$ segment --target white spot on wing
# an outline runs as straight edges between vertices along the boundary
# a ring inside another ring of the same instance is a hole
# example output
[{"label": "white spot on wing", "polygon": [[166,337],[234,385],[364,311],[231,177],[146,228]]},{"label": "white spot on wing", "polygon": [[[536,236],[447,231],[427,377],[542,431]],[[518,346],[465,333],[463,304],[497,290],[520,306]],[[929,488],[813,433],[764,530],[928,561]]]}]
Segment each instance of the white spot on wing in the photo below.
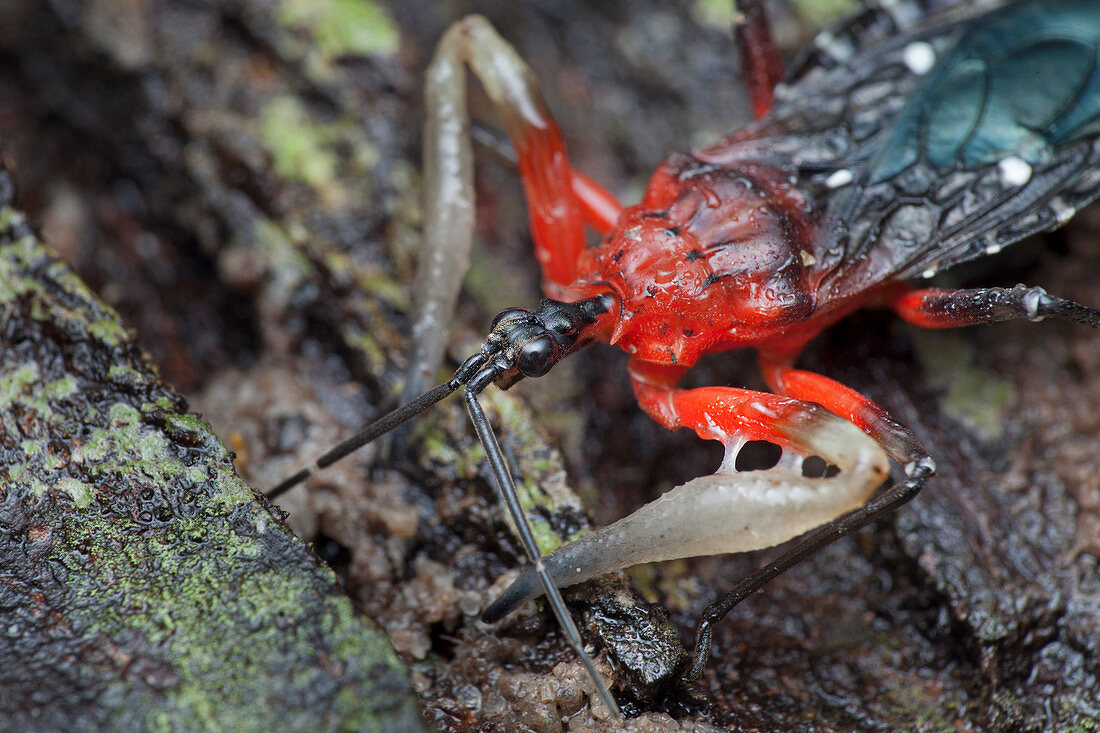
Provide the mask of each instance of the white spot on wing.
[{"label": "white spot on wing", "polygon": [[921,272],[921,277],[926,279],[934,276],[937,272],[937,266],[933,266]]},{"label": "white spot on wing", "polygon": [[911,72],[919,76],[927,73],[934,66],[936,59],[936,54],[934,49],[929,43],[922,41],[918,41],[908,44],[903,52],[903,61]]},{"label": "white spot on wing", "polygon": [[825,186],[831,189],[836,189],[847,185],[853,181],[854,177],[853,171],[845,168],[836,170],[825,180]]},{"label": "white spot on wing", "polygon": [[831,32],[823,31],[816,36],[813,43],[820,49],[836,61],[841,62],[845,61],[851,57],[852,49],[846,44],[837,39]]},{"label": "white spot on wing", "polygon": [[1049,205],[1055,215],[1058,226],[1064,226],[1076,213],[1076,209],[1070,205],[1060,196],[1056,196],[1050,200]]},{"label": "white spot on wing", "polygon": [[1025,184],[1030,180],[1032,173],[1032,166],[1024,160],[1016,156],[1008,156],[998,162],[998,168],[1002,182],[1008,186],[1021,186]]}]

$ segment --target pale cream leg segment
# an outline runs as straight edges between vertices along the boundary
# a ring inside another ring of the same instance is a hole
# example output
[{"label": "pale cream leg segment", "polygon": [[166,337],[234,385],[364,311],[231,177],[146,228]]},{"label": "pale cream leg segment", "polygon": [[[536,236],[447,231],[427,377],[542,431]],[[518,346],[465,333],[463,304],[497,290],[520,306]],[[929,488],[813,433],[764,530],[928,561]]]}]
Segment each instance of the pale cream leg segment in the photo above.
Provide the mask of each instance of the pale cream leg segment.
[{"label": "pale cream leg segment", "polygon": [[[531,130],[545,130],[552,125],[530,70],[514,50],[495,31],[483,17],[471,16],[452,25],[442,38],[426,74],[426,97],[427,119],[424,132],[425,234],[415,289],[416,297],[413,313],[413,348],[406,390],[408,395],[417,394],[435,378],[447,346],[448,323],[469,261],[474,223],[473,157],[466,100],[465,66],[469,66],[493,101],[517,149]],[[586,652],[578,629],[556,587],[548,583],[543,589],[565,633],[594,682],[601,700],[616,717],[620,713],[611,693]],[[583,239],[582,217],[567,212],[563,215],[576,221]],[[540,567],[544,559],[534,553],[530,559],[533,567]],[[540,183],[525,180],[531,205],[531,186]]]}]

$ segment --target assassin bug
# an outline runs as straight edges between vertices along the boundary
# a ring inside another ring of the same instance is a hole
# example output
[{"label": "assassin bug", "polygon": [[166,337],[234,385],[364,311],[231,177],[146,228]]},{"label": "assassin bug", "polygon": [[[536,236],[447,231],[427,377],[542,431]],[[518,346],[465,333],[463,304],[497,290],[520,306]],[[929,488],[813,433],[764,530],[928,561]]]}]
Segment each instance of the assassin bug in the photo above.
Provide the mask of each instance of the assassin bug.
[{"label": "assassin bug", "polygon": [[[703,612],[688,678],[695,679],[706,665],[713,626],[736,604],[798,561],[911,499],[934,473],[934,461],[913,434],[871,401],[827,377],[794,368],[795,358],[813,336],[858,308],[886,307],[918,326],[936,328],[1049,316],[1098,327],[1100,311],[1030,288],[959,290],[914,287],[910,281],[1002,248],[1031,233],[1058,226],[1100,193],[1100,87],[1094,69],[1100,34],[1100,3],[1019,1],[974,19],[932,23],[873,48],[849,47],[830,67],[798,64],[785,86],[759,3],[747,3],[738,32],[756,123],[705,149],[670,157],[657,169],[640,205],[622,209],[611,195],[569,166],[563,141],[528,70],[484,20],[472,16],[450,28],[428,72],[427,178],[430,182],[423,277],[430,282],[466,258],[472,219],[462,65],[473,68],[501,115],[516,150],[547,296],[534,311],[511,309],[499,313],[480,351],[465,362],[450,381],[426,392],[326,454],[316,464],[325,467],[464,386],[466,404],[532,565],[484,615],[498,619],[525,599],[545,593],[610,709],[615,703],[595,671],[556,588],[639,562],[767,547],[814,530]],[[548,372],[560,359],[594,340],[616,344],[631,353],[630,375],[640,406],[668,429],[687,427],[726,446],[727,460],[715,475],[693,480],[617,523],[541,558],[524,518],[506,462],[476,396],[493,382],[502,387]],[[771,394],[726,387],[679,389],[680,378],[704,353],[754,347]],[[417,319],[417,371],[432,373],[438,360],[423,334],[438,329],[456,286],[426,288]],[[783,447],[784,457],[770,471],[737,474],[732,460],[749,440],[766,440]],[[1043,93],[1022,97],[1012,93],[1019,78],[1036,78]],[[907,477],[875,494],[888,472],[888,458],[903,468]],[[820,476],[808,475],[803,461],[815,456],[833,467]],[[272,490],[276,495],[310,475],[305,469]],[[585,224],[603,236],[598,246],[586,247]]]}]

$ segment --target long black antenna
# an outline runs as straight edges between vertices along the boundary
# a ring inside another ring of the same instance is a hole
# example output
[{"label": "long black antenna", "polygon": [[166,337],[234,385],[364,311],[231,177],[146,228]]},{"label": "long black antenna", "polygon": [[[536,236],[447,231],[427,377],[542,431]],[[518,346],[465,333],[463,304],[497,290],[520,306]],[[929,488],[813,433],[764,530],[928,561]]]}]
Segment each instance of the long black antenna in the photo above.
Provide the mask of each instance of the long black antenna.
[{"label": "long black antenna", "polygon": [[[428,409],[454,392],[462,384],[453,379],[425,392],[370,424],[358,433],[339,444],[319,458],[314,465],[317,470],[323,469]],[[313,468],[304,468],[280,483],[264,494],[271,501],[286,492],[306,479],[312,474]]]},{"label": "long black antenna", "polygon": [[[558,588],[550,577],[519,499],[510,468],[490,423],[476,397],[493,382],[505,387],[524,377],[542,376],[558,361],[586,343],[580,336],[611,306],[608,296],[597,296],[577,303],[564,303],[544,298],[536,311],[509,309],[498,314],[488,335],[479,352],[470,357],[460,366],[451,380],[425,392],[370,424],[358,433],[333,448],[316,461],[315,468],[322,469],[425,411],[464,385],[466,407],[475,430],[487,456],[501,502],[512,519],[524,548],[542,585],[546,597],[566,636],[593,681],[600,698],[614,717],[621,718],[621,712],[608,687],[584,648],[583,640]],[[275,498],[308,478],[314,469],[306,468],[291,476],[266,493],[268,499]]]}]

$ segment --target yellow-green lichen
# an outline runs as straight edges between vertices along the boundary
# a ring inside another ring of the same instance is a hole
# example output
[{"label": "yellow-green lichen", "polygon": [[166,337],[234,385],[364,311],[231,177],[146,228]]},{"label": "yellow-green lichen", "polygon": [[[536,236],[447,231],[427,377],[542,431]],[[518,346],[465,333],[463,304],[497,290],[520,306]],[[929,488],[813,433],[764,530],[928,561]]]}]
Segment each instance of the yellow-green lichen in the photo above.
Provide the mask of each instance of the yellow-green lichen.
[{"label": "yellow-green lichen", "polygon": [[733,25],[736,9],[736,4],[734,0],[695,0],[691,7],[691,14],[694,20],[701,26],[725,32],[729,32]]},{"label": "yellow-green lichen", "polygon": [[408,288],[401,283],[397,282],[384,273],[373,271],[359,274],[358,285],[362,291],[369,294],[384,304],[401,311],[407,311],[411,306]]},{"label": "yellow-green lichen", "polygon": [[60,477],[56,484],[57,488],[69,494],[76,506],[82,509],[90,505],[95,492],[94,488],[76,479],[68,477]]},{"label": "yellow-green lichen", "polygon": [[387,362],[386,353],[372,334],[355,326],[348,326],[341,330],[344,343],[361,355],[368,370],[373,374],[380,374],[385,369]]},{"label": "yellow-green lichen", "polygon": [[312,186],[318,186],[333,178],[337,165],[336,153],[330,147],[331,137],[324,126],[311,118],[299,100],[290,96],[279,96],[269,100],[262,110],[260,116],[260,139],[272,157],[276,170],[286,178],[300,181]]},{"label": "yellow-green lichen", "polygon": [[399,310],[408,310],[411,304],[407,287],[395,281],[375,266],[364,266],[357,263],[347,252],[336,249],[329,249],[324,252],[324,265],[335,273],[350,273],[355,279],[358,290],[387,305]]},{"label": "yellow-green lichen", "polygon": [[[0,412],[7,412],[14,403],[25,403],[26,398],[39,377],[38,365],[34,362],[25,362],[6,374],[0,374]],[[43,405],[34,405],[39,409],[43,409]]]},{"label": "yellow-green lichen", "polygon": [[817,28],[823,27],[832,23],[844,16],[854,13],[860,6],[857,0],[791,0],[797,16],[811,26]]},{"label": "yellow-green lichen", "polygon": [[8,206],[2,206],[0,209],[0,230],[16,227],[22,225],[25,221],[22,213]]},{"label": "yellow-green lichen", "polygon": [[911,330],[912,339],[919,360],[927,375],[930,386],[944,390],[941,405],[945,414],[972,430],[984,440],[995,440],[1003,434],[1006,415],[1016,401],[1016,393],[1012,384],[992,373],[974,366],[974,346],[959,334],[939,331],[931,332]]},{"label": "yellow-green lichen", "polygon": [[294,30],[307,33],[313,38],[310,46],[318,51],[326,61],[331,62],[345,56],[362,55],[392,55],[398,50],[399,36],[397,28],[384,9],[370,0],[283,0],[278,9],[277,18],[281,24]]},{"label": "yellow-green lichen", "polygon": [[419,453],[426,461],[440,465],[449,466],[456,476],[469,479],[477,475],[486,458],[484,451],[479,443],[472,446],[467,450],[461,450],[452,445],[444,432],[429,420],[422,420],[412,426],[417,435],[420,448]]},{"label": "yellow-green lichen", "polygon": [[292,238],[275,222],[269,219],[256,219],[253,224],[251,238],[271,261],[273,267],[290,271],[302,275],[309,271],[310,265],[308,259],[298,248],[295,244],[296,240]]},{"label": "yellow-green lichen", "polygon": [[[12,302],[17,297],[27,292],[41,292],[41,285],[34,281],[22,276],[20,262],[4,257],[0,261],[0,303]],[[18,241],[9,246],[14,250],[21,245]],[[0,217],[4,211],[0,209]],[[0,230],[4,229],[0,225]]]},{"label": "yellow-green lichen", "polygon": [[[129,469],[137,469],[147,476],[170,482],[182,479],[199,484],[207,479],[207,471],[202,465],[187,465],[173,458],[168,440],[160,430],[145,424],[140,411],[128,403],[117,402],[110,408],[107,427],[92,431],[76,454],[80,460],[92,462],[88,470],[94,476],[100,469],[100,464],[119,466]],[[233,504],[249,500],[253,497],[247,487],[235,486],[236,491],[215,493],[214,500]]]},{"label": "yellow-green lichen", "polygon": [[340,119],[321,119],[298,98],[290,95],[278,95],[267,100],[260,113],[259,134],[261,142],[272,157],[276,170],[284,177],[307,184],[317,192],[323,202],[335,205],[346,205],[353,199],[361,199],[370,194],[371,170],[379,158],[379,152],[366,138],[363,129],[358,123]]},{"label": "yellow-green lichen", "polygon": [[[101,728],[129,730],[416,730],[419,722],[415,699],[383,635],[355,617],[329,569],[317,566],[298,541],[233,473],[226,452],[199,417],[177,413],[181,401],[128,349],[115,349],[130,338],[88,290],[40,246],[0,246],[0,264],[16,280],[25,277],[44,281],[25,310],[5,312],[5,317],[87,327],[97,337],[57,360],[55,352],[72,347],[69,341],[31,343],[32,350],[0,368],[0,436],[24,455],[0,466],[0,482],[30,516],[38,547],[32,566],[6,568],[17,579],[21,572],[48,586],[51,635],[70,636],[87,654],[79,685],[97,696],[87,701]],[[106,380],[99,370],[105,358],[122,361],[109,367]],[[138,407],[131,403],[139,394],[151,395]],[[126,673],[131,658],[140,674]]]},{"label": "yellow-green lichen", "polygon": [[77,389],[75,378],[71,374],[68,374],[56,380],[45,385],[39,392],[41,399],[53,401],[67,397],[76,393]]},{"label": "yellow-green lichen", "polygon": [[102,342],[109,345],[116,346],[122,343],[126,339],[127,335],[126,329],[119,321],[112,318],[113,319],[100,319],[93,322],[88,326],[88,331],[93,337]]}]

